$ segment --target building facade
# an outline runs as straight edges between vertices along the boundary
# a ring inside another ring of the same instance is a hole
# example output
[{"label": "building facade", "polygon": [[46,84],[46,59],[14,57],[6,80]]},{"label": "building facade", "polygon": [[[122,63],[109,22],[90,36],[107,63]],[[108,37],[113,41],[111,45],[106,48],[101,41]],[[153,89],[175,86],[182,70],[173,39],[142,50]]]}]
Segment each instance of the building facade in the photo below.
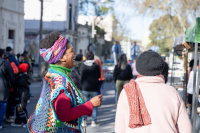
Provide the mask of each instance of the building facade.
[{"label": "building facade", "polygon": [[[106,16],[101,18],[102,17],[95,17],[91,16],[79,15],[78,18],[78,24],[83,25],[87,24],[91,26],[92,25],[92,21],[95,20],[95,24],[97,29],[96,28],[95,41],[94,40],[95,44],[90,47],[95,54],[96,55],[103,61],[105,61],[107,59],[112,58],[110,57],[112,44],[113,37],[112,39],[113,23],[113,17],[110,15]],[[93,29],[89,29],[90,34],[91,32],[91,30]]]},{"label": "building facade", "polygon": [[139,40],[132,40],[128,37],[126,38],[121,41],[120,42],[122,53],[126,54],[128,60],[129,60],[133,59],[131,57],[131,45],[133,45],[133,41],[134,42],[138,43],[136,44],[140,46],[140,51],[143,51],[143,48],[141,46],[141,41]]},{"label": "building facade", "polygon": [[78,24],[78,40],[76,52],[78,54],[83,54],[85,56],[88,50],[88,48],[87,50],[88,46],[91,42],[91,27],[86,24],[87,25],[84,25]]},{"label": "building facade", "polygon": [[8,46],[9,46],[14,49],[13,50],[14,54],[21,53],[23,52],[24,44],[24,0],[0,0],[0,48],[4,49]]},{"label": "building facade", "polygon": [[112,41],[112,37],[113,25],[113,19],[112,15],[110,15],[100,18],[102,17],[96,17],[98,18],[91,16],[80,15],[79,17],[78,15],[78,23],[84,25],[87,23],[88,23],[91,27],[93,19],[95,19],[95,25],[96,25],[101,28],[104,29],[105,33],[106,32],[104,36],[105,40],[108,41]]},{"label": "building facade", "polygon": [[[45,34],[48,34],[53,31],[57,31],[59,32],[67,38],[71,43],[74,48],[75,52],[77,48],[78,30],[77,20],[78,12],[78,0],[59,0],[59,2],[56,0],[43,0],[43,33],[45,38]],[[40,19],[41,6],[41,2],[38,0],[25,0],[25,18],[24,16],[25,22],[25,50],[30,52],[29,53],[29,54],[33,54],[35,56],[36,54],[36,63],[38,60],[39,56],[39,46],[38,48],[39,40]],[[35,46],[35,50],[34,52],[34,48]],[[36,43],[31,43],[34,42]]]}]

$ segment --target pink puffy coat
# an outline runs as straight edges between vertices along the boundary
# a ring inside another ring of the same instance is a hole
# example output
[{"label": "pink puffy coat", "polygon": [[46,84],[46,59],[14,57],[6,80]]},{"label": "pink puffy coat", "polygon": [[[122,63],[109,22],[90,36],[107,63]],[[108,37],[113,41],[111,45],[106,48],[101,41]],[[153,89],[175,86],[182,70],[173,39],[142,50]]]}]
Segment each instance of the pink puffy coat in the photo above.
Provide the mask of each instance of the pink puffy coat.
[{"label": "pink puffy coat", "polygon": [[182,99],[176,90],[172,87],[166,84],[165,84],[163,79],[159,77],[149,76],[150,77],[145,76],[147,77],[143,77],[136,79],[136,81],[139,86],[144,99],[145,104],[151,118],[151,124],[147,126],[144,126],[140,128],[136,128],[132,129],[128,127],[129,121],[129,107],[126,93],[123,89],[120,95],[117,107],[116,117],[115,124],[115,133],[191,133],[192,127],[188,116],[186,110],[184,103]]}]

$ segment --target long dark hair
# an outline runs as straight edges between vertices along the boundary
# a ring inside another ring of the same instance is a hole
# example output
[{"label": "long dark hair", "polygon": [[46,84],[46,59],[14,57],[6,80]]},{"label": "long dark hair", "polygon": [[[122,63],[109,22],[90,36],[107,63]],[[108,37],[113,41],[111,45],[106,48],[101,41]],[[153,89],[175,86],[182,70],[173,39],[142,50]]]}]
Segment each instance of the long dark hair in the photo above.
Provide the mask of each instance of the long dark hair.
[{"label": "long dark hair", "polygon": [[20,55],[25,58],[24,59],[23,61],[29,61],[28,56],[28,55],[24,53]]},{"label": "long dark hair", "polygon": [[120,55],[118,63],[118,68],[119,66],[122,70],[126,69],[127,63],[128,65],[126,54],[121,54],[123,55]]}]

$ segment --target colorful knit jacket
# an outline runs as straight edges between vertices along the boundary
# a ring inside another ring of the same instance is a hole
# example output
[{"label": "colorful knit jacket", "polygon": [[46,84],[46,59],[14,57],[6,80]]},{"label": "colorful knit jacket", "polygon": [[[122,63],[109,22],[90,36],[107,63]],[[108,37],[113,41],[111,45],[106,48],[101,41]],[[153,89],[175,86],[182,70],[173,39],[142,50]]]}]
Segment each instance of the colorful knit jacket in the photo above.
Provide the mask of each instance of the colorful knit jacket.
[{"label": "colorful knit jacket", "polygon": [[50,67],[48,70],[48,72],[43,80],[43,85],[41,94],[39,100],[33,113],[30,117],[27,123],[27,128],[28,132],[35,133],[45,133],[49,132],[54,133],[59,133],[63,132],[68,133],[82,133],[81,126],[82,121],[81,117],[75,120],[74,120],[67,122],[63,122],[59,120],[54,109],[53,104],[57,98],[61,90],[64,90],[66,96],[70,98],[71,100],[71,107],[75,107],[84,103],[84,101],[79,91],[74,84],[70,77],[71,76],[70,74],[71,70],[57,65],[50,65]]}]

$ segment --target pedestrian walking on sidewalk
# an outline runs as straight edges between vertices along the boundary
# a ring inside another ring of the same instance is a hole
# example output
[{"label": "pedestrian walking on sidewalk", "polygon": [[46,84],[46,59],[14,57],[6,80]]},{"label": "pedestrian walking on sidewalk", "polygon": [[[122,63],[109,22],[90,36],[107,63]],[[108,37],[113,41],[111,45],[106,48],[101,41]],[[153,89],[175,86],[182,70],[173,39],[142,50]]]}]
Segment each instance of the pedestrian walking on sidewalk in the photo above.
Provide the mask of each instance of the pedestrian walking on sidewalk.
[{"label": "pedestrian walking on sidewalk", "polygon": [[15,122],[11,124],[11,126],[18,127],[22,127],[23,125],[24,129],[27,122],[27,112],[26,108],[27,106],[27,102],[29,98],[29,91],[30,79],[29,75],[27,73],[29,67],[28,64],[24,63],[23,63],[21,64],[20,64],[18,68],[19,68],[19,73],[17,74],[17,78],[15,82],[16,90],[14,90],[15,94],[15,99],[19,101],[16,102],[18,102],[16,106],[16,117]]},{"label": "pedestrian walking on sidewalk", "polygon": [[29,60],[32,66],[33,67],[34,67],[35,61],[35,60],[32,56],[32,54],[29,55]]},{"label": "pedestrian walking on sidewalk", "polygon": [[115,122],[115,133],[164,133],[162,132],[169,133],[191,133],[192,129],[191,127],[191,123],[187,114],[185,105],[181,97],[174,87],[165,84],[164,78],[161,74],[164,68],[163,61],[162,57],[156,52],[146,51],[139,56],[137,60],[136,68],[139,73],[140,74],[136,80],[132,80],[127,84],[124,87],[119,98],[117,108]]},{"label": "pedestrian walking on sidewalk", "polygon": [[28,56],[26,56],[28,55],[24,53],[22,54],[21,55],[21,59],[22,63],[24,63],[28,64],[28,69],[27,73],[31,78],[32,75],[32,70],[33,72],[32,68],[33,69],[30,61],[29,60]]},{"label": "pedestrian walking on sidewalk", "polygon": [[14,62],[17,67],[19,66],[19,63],[13,54],[13,52],[12,48],[8,46],[7,48],[6,46],[6,51],[5,56],[7,56],[9,60],[10,63]]},{"label": "pedestrian walking on sidewalk", "polygon": [[89,101],[85,103],[80,92],[75,85],[71,78],[71,68],[75,66],[74,58],[76,53],[74,51],[72,46],[68,40],[58,32],[54,31],[47,35],[44,39],[40,40],[40,54],[44,59],[44,60],[48,62],[50,67],[42,82],[42,91],[39,99],[35,109],[28,121],[27,126],[28,132],[47,132],[60,133],[69,132],[80,133],[86,131],[81,126],[82,120],[82,116],[87,115],[91,116],[94,108],[100,106],[102,101],[102,97],[103,96],[99,95],[93,98]]},{"label": "pedestrian walking on sidewalk", "polygon": [[[14,121],[15,105],[14,100],[14,96],[13,89],[15,88],[11,89],[9,93],[9,97],[7,102],[6,117],[6,122],[9,123],[13,123]],[[7,48],[6,46],[6,52],[4,58],[5,59],[9,61],[12,68],[14,72],[14,76],[16,77],[16,75],[18,72],[18,68],[17,68],[19,65],[19,63],[15,57],[13,53],[13,49],[12,48],[8,46]]]},{"label": "pedestrian walking on sidewalk", "polygon": [[[192,71],[191,69],[190,74],[187,86],[188,102],[190,105],[191,106],[192,106],[193,92],[193,88],[194,76],[195,70],[194,72],[194,68],[192,65]],[[199,61],[197,61],[197,68],[196,71],[197,69],[196,73],[198,71],[199,65]],[[200,95],[200,90],[199,93]]]},{"label": "pedestrian walking on sidewalk", "polygon": [[[16,88],[14,85],[13,88],[10,89],[9,93],[9,97],[7,101],[7,103],[6,116],[5,114],[6,118],[5,121],[8,123],[13,123],[14,121],[15,106],[15,102],[14,91]],[[16,76],[19,71],[18,68],[14,62],[10,62],[10,64],[13,70],[15,79],[16,79]],[[4,55],[4,59],[8,61],[9,63],[9,55]]]},{"label": "pedestrian walking on sidewalk", "polygon": [[166,58],[165,57],[161,57],[163,58],[164,69],[162,73],[163,77],[164,75],[165,83],[167,83],[168,79],[168,73],[169,67],[167,63],[166,62]]},{"label": "pedestrian walking on sidewalk", "polygon": [[117,62],[119,57],[121,53],[121,44],[120,46],[119,41],[116,41],[116,45],[115,43],[112,47],[113,56],[114,60],[114,64],[117,65]]},{"label": "pedestrian walking on sidewalk", "polygon": [[116,83],[117,95],[117,99],[118,101],[119,97],[124,85],[130,81],[133,77],[131,67],[127,62],[127,58],[125,54],[121,54],[123,55],[120,55],[118,65],[115,66],[113,77],[114,79],[115,84]]},{"label": "pedestrian walking on sidewalk", "polygon": [[189,63],[189,70],[188,75],[188,79],[189,81],[190,73],[193,69],[194,63],[194,59],[192,59]]},{"label": "pedestrian walking on sidewalk", "polygon": [[154,43],[152,47],[151,45],[150,51],[151,50],[158,53],[159,49],[160,49],[159,46],[158,47],[156,43]]},{"label": "pedestrian walking on sidewalk", "polygon": [[134,81],[135,80],[139,74],[136,69],[136,64],[137,56],[134,60],[133,64],[131,65],[133,77]]},{"label": "pedestrian walking on sidewalk", "polygon": [[140,52],[140,48],[138,44],[136,43],[138,42],[133,42],[135,43],[131,45],[131,52],[132,64],[137,56],[138,58],[138,56]]},{"label": "pedestrian walking on sidewalk", "polygon": [[4,58],[4,50],[2,49],[0,49],[0,86],[1,84],[0,91],[0,130],[4,128],[2,124],[3,124],[3,121],[7,106],[7,101],[9,97],[9,91],[12,87],[13,89],[15,79],[14,74],[14,73],[11,66],[9,62],[2,58]]},{"label": "pedestrian walking on sidewalk", "polygon": [[101,60],[96,56],[94,57],[95,63],[96,64],[100,67],[101,75],[101,77],[99,79],[99,94],[102,94],[103,96],[103,84],[105,80],[104,72],[103,72]]},{"label": "pedestrian walking on sidewalk", "polygon": [[83,62],[83,55],[81,54],[77,54],[75,58],[75,66],[73,67],[75,71],[76,71],[79,76],[79,78],[81,78],[81,74],[80,69],[81,65]]},{"label": "pedestrian walking on sidewalk", "polygon": [[[31,64],[26,53],[24,52],[25,53],[21,54],[21,59],[22,63],[24,63],[28,64],[28,69],[27,73],[31,79],[32,75],[32,70],[33,72],[32,68],[33,69]],[[32,94],[30,90],[30,85],[29,88],[29,92],[30,98],[33,98],[35,96],[32,96]]]},{"label": "pedestrian walking on sidewalk", "polygon": [[[89,51],[86,55],[87,60],[81,65],[81,89],[84,99],[86,102],[90,100],[93,97],[99,95],[99,79],[101,75],[100,68],[96,63],[95,65],[94,56],[93,52]],[[97,122],[97,108],[98,107],[94,108],[93,107],[92,120],[91,126],[99,126],[99,124]],[[85,116],[85,120],[84,120],[82,125],[85,126],[87,126],[87,116]]]},{"label": "pedestrian walking on sidewalk", "polygon": [[71,75],[71,77],[74,83],[79,90],[80,90],[81,85],[79,76],[75,69],[74,68],[70,69],[72,70]]}]

